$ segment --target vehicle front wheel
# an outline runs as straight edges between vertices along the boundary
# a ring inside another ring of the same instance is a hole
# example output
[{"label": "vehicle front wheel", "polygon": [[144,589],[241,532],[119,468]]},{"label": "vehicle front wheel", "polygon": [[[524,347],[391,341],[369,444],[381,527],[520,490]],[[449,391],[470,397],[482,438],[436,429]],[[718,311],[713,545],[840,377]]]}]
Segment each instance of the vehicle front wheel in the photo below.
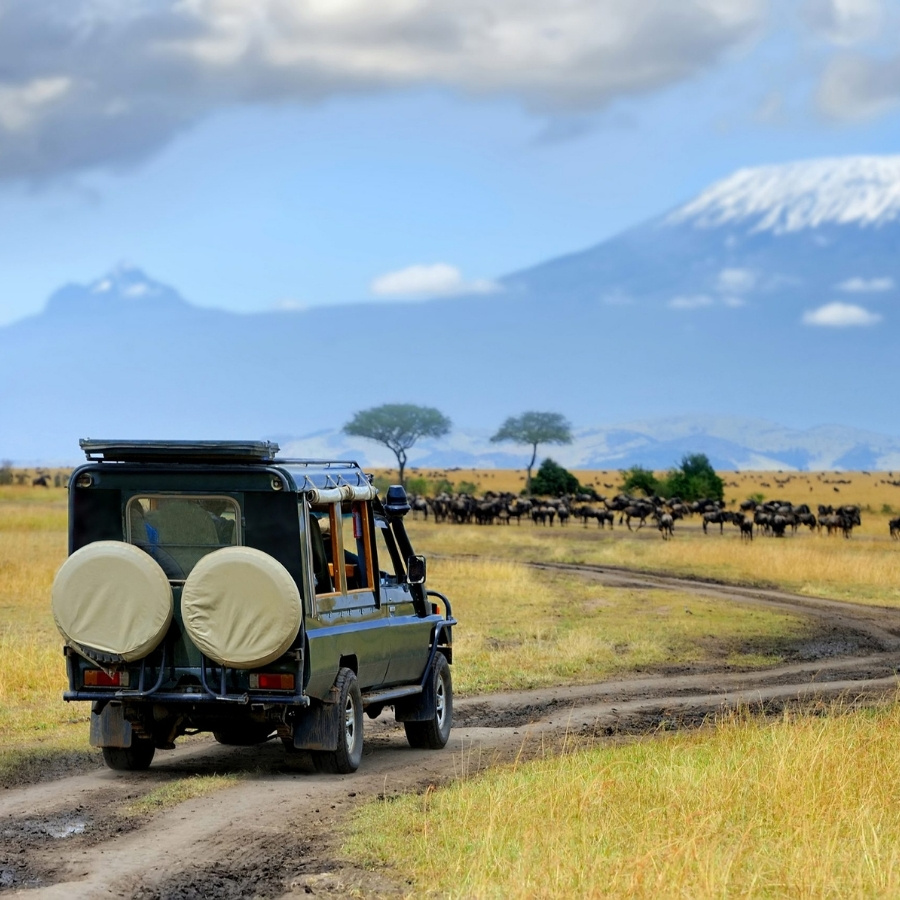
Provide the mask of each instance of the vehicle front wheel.
[{"label": "vehicle front wheel", "polygon": [[348,774],[357,770],[360,764],[363,750],[363,711],[362,700],[357,678],[354,672],[348,668],[342,668],[339,672],[335,684],[339,697],[335,707],[335,714],[339,716],[339,737],[337,750],[331,751],[316,751],[312,753],[315,769],[320,772]]},{"label": "vehicle front wheel", "polygon": [[131,746],[127,748],[113,747],[103,747],[102,751],[105,763],[110,769],[121,771],[140,771],[148,769],[155,755],[155,746],[150,740],[133,737]]},{"label": "vehicle front wheel", "polygon": [[452,683],[450,666],[444,654],[437,652],[431,670],[430,688],[433,692],[434,708],[435,712],[431,719],[424,721],[409,721],[404,723],[407,739],[411,747],[422,749],[440,749],[445,746],[449,738],[452,725]]}]

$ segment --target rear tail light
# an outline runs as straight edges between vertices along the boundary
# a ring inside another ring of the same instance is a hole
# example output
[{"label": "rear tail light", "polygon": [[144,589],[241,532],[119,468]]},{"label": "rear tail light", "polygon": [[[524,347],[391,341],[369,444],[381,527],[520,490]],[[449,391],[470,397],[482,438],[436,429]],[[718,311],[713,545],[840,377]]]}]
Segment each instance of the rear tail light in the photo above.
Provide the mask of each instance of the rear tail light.
[{"label": "rear tail light", "polygon": [[291,674],[267,673],[250,673],[249,680],[251,689],[266,690],[274,690],[293,691],[295,687],[295,676]]},{"label": "rear tail light", "polygon": [[437,615],[441,614],[439,609],[438,604],[434,603],[431,604],[432,615]]},{"label": "rear tail light", "polygon": [[129,687],[129,674],[126,672],[106,672],[102,670],[89,669],[84,672],[84,686],[89,687]]}]

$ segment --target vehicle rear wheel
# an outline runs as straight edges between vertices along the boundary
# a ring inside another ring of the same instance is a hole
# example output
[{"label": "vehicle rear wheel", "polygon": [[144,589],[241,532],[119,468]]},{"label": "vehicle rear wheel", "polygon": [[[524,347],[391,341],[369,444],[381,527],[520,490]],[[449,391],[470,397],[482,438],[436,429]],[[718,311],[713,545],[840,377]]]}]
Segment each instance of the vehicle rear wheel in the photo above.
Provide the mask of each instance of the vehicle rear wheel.
[{"label": "vehicle rear wheel", "polygon": [[339,717],[339,738],[337,750],[331,751],[315,751],[312,755],[314,765],[317,771],[329,773],[348,774],[357,770],[361,761],[363,746],[363,711],[361,694],[355,673],[350,668],[342,668],[339,672],[335,685],[339,695],[338,701],[334,706],[334,714]]},{"label": "vehicle rear wheel", "polygon": [[150,740],[133,737],[131,746],[127,748],[113,747],[103,747],[102,751],[105,763],[110,769],[122,771],[140,771],[148,769],[155,755],[155,746]]},{"label": "vehicle rear wheel", "polygon": [[438,652],[431,667],[430,689],[427,685],[426,690],[432,689],[435,713],[431,719],[424,721],[409,721],[404,723],[407,739],[411,747],[422,749],[440,749],[445,746],[449,738],[452,725],[452,681],[450,667],[444,654]]}]

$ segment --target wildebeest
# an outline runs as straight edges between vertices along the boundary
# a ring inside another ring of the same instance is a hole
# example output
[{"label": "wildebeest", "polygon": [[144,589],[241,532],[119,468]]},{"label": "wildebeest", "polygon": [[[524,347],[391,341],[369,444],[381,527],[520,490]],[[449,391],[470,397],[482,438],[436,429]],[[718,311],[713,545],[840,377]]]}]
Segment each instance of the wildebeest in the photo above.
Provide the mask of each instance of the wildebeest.
[{"label": "wildebeest", "polygon": [[704,534],[708,533],[707,528],[709,524],[720,524],[720,534],[724,533],[724,523],[729,522],[737,522],[736,518],[737,514],[722,510],[711,510],[703,513],[702,526]]},{"label": "wildebeest", "polygon": [[890,536],[895,539],[900,539],[900,517],[889,520],[889,526]]},{"label": "wildebeest", "polygon": [[673,536],[674,528],[674,521],[672,515],[669,513],[663,513],[658,518],[658,528],[664,540],[667,540]]}]

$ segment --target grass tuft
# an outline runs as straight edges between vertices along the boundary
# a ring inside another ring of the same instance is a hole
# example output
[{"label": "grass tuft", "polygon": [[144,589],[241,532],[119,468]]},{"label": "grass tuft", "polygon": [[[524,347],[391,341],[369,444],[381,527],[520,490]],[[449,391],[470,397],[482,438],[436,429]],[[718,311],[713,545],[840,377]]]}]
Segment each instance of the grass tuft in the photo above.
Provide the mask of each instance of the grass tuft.
[{"label": "grass tuft", "polygon": [[177,779],[166,783],[145,794],[124,808],[123,813],[128,816],[143,816],[150,815],[196,798],[205,797],[219,791],[233,786],[241,780],[238,774],[225,774],[201,775]]}]

